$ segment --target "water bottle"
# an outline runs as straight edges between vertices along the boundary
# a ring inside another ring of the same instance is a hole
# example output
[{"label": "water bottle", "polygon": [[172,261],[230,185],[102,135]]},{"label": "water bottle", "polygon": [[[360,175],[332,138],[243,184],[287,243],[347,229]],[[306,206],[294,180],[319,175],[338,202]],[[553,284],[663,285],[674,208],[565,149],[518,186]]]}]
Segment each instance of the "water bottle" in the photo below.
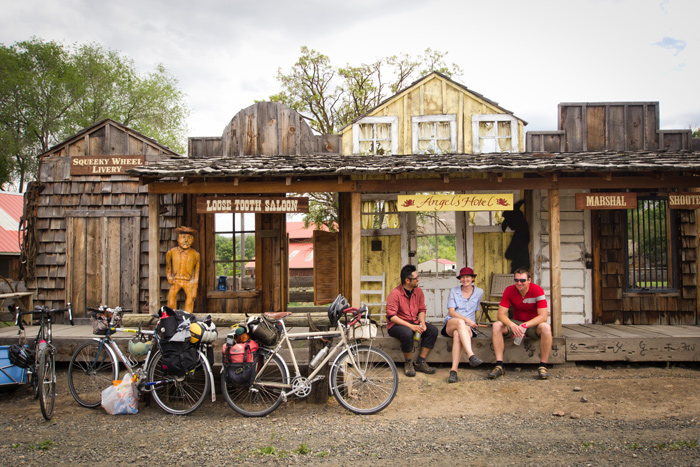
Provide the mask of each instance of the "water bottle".
[{"label": "water bottle", "polygon": [[221,291],[226,291],[227,289],[226,276],[221,276],[219,277],[218,286],[218,290]]},{"label": "water bottle", "polygon": [[521,337],[514,337],[514,345],[520,345],[524,337],[524,335],[527,329],[527,327],[526,323],[522,323],[520,326],[523,333],[523,336]]},{"label": "water bottle", "polygon": [[329,350],[329,346],[324,346],[316,355],[312,360],[309,365],[311,369],[315,369],[320,362],[323,361]]},{"label": "water bottle", "polygon": [[421,333],[417,331],[414,334],[413,339],[415,342],[419,342],[421,339]]},{"label": "water bottle", "polygon": [[46,347],[47,343],[46,341],[42,339],[39,343],[38,346],[38,351],[40,352]]}]

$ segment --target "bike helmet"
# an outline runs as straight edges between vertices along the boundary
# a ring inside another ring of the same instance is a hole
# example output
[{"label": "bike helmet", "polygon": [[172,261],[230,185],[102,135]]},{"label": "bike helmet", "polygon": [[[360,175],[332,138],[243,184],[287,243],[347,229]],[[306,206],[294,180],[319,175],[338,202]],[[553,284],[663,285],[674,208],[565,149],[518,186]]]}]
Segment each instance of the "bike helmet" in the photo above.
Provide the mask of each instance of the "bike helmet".
[{"label": "bike helmet", "polygon": [[343,314],[343,310],[349,307],[349,303],[341,293],[336,298],[331,304],[328,309],[328,315],[331,326],[336,326],[340,318]]},{"label": "bike helmet", "polygon": [[131,355],[135,357],[143,356],[147,354],[150,350],[152,346],[152,341],[144,342],[138,339],[134,339],[129,341],[128,346],[128,350]]},{"label": "bike helmet", "polygon": [[35,353],[26,346],[22,346],[14,344],[9,346],[8,351],[8,357],[11,364],[21,368],[30,368],[34,364],[35,358]]}]

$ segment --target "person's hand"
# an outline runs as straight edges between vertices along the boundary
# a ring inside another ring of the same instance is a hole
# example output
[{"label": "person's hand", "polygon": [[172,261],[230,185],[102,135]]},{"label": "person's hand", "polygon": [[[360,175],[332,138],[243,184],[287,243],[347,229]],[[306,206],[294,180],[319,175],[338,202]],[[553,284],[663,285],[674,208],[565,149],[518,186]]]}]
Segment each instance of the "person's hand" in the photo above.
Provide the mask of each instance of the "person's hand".
[{"label": "person's hand", "polygon": [[473,329],[477,327],[477,323],[467,318],[465,321],[468,326]]},{"label": "person's hand", "polygon": [[419,323],[420,330],[418,331],[421,332],[421,333],[427,330],[427,327],[425,323],[424,322],[420,322],[422,323]]},{"label": "person's hand", "polygon": [[411,326],[411,330],[414,332],[422,333],[424,330],[421,326],[420,324],[415,324]]},{"label": "person's hand", "polygon": [[515,337],[524,337],[524,335],[523,328],[519,325],[515,323],[511,323],[511,331],[514,333]]}]

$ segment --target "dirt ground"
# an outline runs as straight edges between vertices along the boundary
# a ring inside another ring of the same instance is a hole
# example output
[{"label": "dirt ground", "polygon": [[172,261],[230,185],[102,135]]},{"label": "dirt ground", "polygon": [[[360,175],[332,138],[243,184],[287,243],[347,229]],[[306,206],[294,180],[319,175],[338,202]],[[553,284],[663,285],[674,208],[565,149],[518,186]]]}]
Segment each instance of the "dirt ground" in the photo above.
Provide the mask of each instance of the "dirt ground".
[{"label": "dirt ground", "polygon": [[[700,364],[634,364],[597,362],[589,364],[566,364],[553,367],[550,381],[536,380],[536,367],[507,365],[507,375],[494,381],[487,379],[488,364],[475,369],[460,367],[460,383],[447,384],[448,366],[441,366],[435,375],[420,374],[410,379],[401,374],[397,397],[387,409],[373,416],[359,416],[348,413],[331,398],[325,405],[292,400],[267,417],[249,420],[234,413],[219,396],[214,404],[208,401],[194,414],[185,418],[167,415],[154,404],[141,404],[138,415],[113,417],[101,410],[82,409],[72,398],[67,388],[65,367],[60,368],[56,410],[53,420],[45,422],[27,387],[0,395],[0,465],[33,465],[40,461],[50,465],[109,465],[124,463],[139,465],[208,465],[261,464],[396,465],[415,462],[439,466],[449,459],[472,465],[700,465]],[[173,444],[175,434],[182,440]]]}]

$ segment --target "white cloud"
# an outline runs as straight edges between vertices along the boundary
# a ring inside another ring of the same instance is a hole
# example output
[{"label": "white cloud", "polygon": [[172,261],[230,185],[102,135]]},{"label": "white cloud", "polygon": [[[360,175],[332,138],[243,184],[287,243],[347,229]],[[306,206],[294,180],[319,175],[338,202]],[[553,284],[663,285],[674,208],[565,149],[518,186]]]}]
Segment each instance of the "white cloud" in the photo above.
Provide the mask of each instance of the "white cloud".
[{"label": "white cloud", "polygon": [[558,102],[591,101],[660,100],[662,128],[685,128],[700,121],[700,109],[693,94],[700,71],[700,33],[695,23],[700,13],[700,2],[693,0],[582,0],[577,2],[502,0],[491,2],[467,0],[401,0],[348,2],[267,0],[257,2],[216,0],[186,1],[149,0],[112,2],[73,0],[59,2],[31,0],[0,0],[0,41],[6,45],[35,36],[69,44],[95,41],[133,58],[142,73],[162,62],[179,81],[193,111],[189,123],[192,136],[217,136],[238,111],[279,91],[275,76],[278,68],[289,70],[305,45],[329,56],[334,65],[357,64],[385,56],[404,53],[416,55],[428,48],[448,52],[447,61],[459,64],[465,70],[461,83],[493,100],[530,123],[526,130],[555,130]]}]

